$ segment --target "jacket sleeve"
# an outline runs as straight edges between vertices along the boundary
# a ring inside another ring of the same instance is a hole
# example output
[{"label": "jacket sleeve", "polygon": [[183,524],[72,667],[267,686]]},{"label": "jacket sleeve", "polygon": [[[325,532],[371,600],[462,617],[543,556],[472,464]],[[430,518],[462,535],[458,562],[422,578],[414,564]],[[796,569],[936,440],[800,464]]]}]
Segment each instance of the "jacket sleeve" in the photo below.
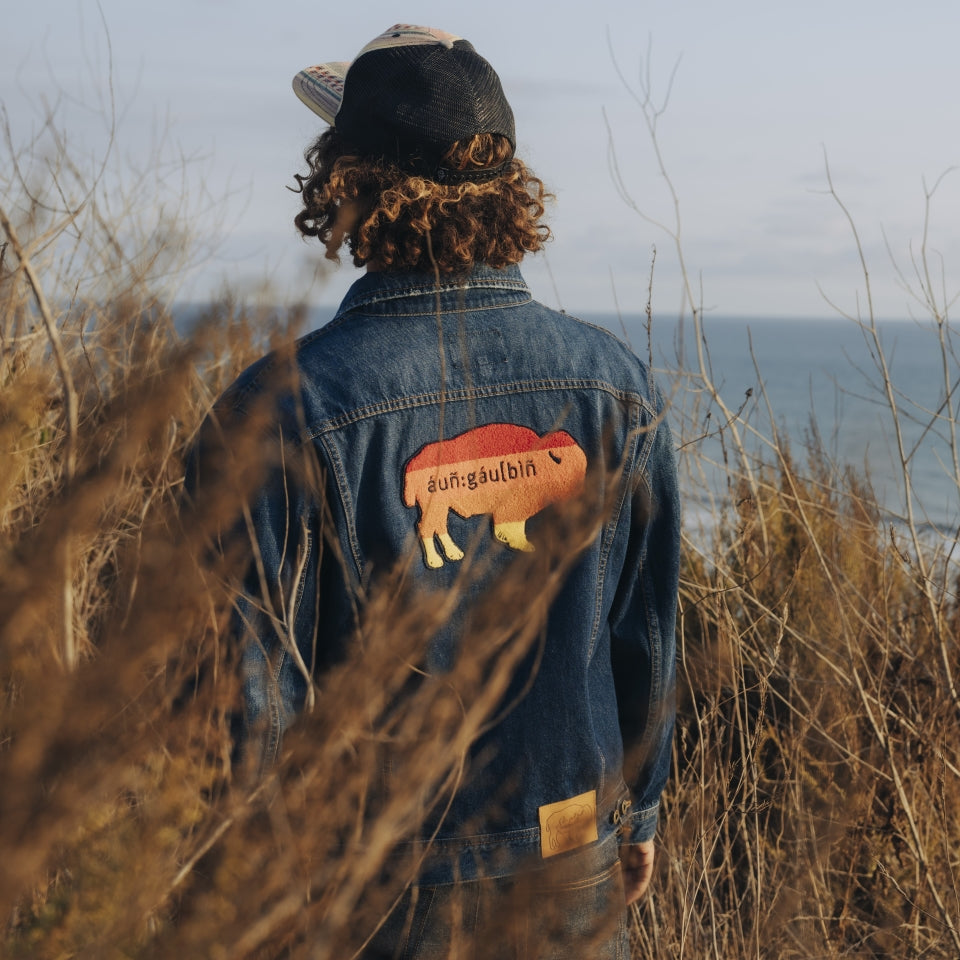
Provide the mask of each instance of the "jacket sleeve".
[{"label": "jacket sleeve", "polygon": [[632,494],[628,548],[611,620],[611,653],[624,755],[624,777],[632,793],[632,811],[623,821],[622,843],[636,843],[651,839],[656,830],[660,796],[669,774],[675,718],[676,641],[675,633],[680,541],[680,510],[676,462],[671,433],[662,415],[647,428]]},{"label": "jacket sleeve", "polygon": [[318,473],[304,468],[302,451],[276,427],[258,430],[255,419],[247,416],[239,403],[231,406],[229,394],[208,418],[187,461],[182,512],[184,521],[209,528],[207,566],[224,571],[233,584],[233,603],[226,640],[239,667],[242,701],[235,726],[237,748],[260,772],[277,757],[283,733],[296,715],[313,699],[312,679],[317,663],[317,633],[321,578],[331,565],[324,560],[323,525],[320,521],[324,497],[312,488],[310,478]]},{"label": "jacket sleeve", "polygon": [[349,580],[330,513],[331,494],[325,469],[313,447],[280,441],[275,466],[251,498],[245,515],[242,542],[249,555],[247,572],[235,604],[232,633],[240,648],[243,696],[242,735],[244,749],[260,773],[277,759],[284,732],[300,712],[313,708],[317,677],[345,657],[357,624],[356,585]]},{"label": "jacket sleeve", "polygon": [[242,718],[242,746],[260,772],[276,759],[285,730],[313,696],[312,679],[316,663],[316,622],[313,612],[318,601],[318,574],[316,525],[302,486],[292,472],[278,464],[254,494],[243,517],[243,529],[237,539],[246,554],[246,571],[234,608],[231,634],[240,652],[243,709]]}]

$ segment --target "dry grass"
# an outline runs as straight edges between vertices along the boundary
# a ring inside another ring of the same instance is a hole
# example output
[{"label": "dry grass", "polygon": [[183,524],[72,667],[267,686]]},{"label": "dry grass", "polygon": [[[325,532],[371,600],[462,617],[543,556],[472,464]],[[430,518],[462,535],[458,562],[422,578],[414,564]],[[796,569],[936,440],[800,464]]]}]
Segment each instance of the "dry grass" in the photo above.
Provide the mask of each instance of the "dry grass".
[{"label": "dry grass", "polygon": [[[0,265],[0,847],[2,950],[10,957],[346,957],[404,887],[404,869],[385,870],[397,842],[457,780],[465,748],[499,700],[513,663],[528,651],[563,568],[549,550],[522,559],[526,574],[494,589],[469,652],[448,676],[424,684],[399,707],[391,697],[447,602],[412,607],[393,586],[371,596],[365,630],[366,668],[348,661],[322,680],[315,708],[290,733],[280,762],[262,782],[231,766],[229,717],[236,698],[233,652],[223,643],[232,562],[202,562],[207,536],[230,517],[252,477],[208,496],[185,525],[176,511],[184,457],[214,396],[261,351],[253,332],[265,322],[222,304],[189,342],[178,337],[149,272],[161,251],[124,250],[97,205],[97,188],[74,171],[76,200],[61,182],[42,197],[5,184]],[[952,538],[924,539],[909,514],[892,530],[864,480],[835,469],[814,445],[795,459],[768,427],[765,459],[748,457],[739,419],[724,408],[729,498],[718,502],[709,532],[686,542],[680,601],[680,711],[674,776],[666,795],[653,893],[632,915],[637,954],[664,957],[954,957],[959,954],[960,710],[956,690],[960,620]],[[940,320],[931,359],[946,369],[944,423],[957,423],[950,325]],[[385,742],[401,758],[404,775],[391,791],[374,790]],[[708,363],[701,359],[689,396],[713,399]],[[678,398],[674,419],[685,428],[704,419]],[[683,447],[683,467],[695,474],[703,450],[696,442]]]}]

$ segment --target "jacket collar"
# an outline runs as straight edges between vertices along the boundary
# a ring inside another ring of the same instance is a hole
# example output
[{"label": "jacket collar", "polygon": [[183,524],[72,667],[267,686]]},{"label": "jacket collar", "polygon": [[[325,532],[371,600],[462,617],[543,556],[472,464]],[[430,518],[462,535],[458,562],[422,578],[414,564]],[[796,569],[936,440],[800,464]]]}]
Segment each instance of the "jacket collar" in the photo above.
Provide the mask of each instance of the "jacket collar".
[{"label": "jacket collar", "polygon": [[447,302],[452,295],[459,299],[469,295],[471,291],[484,291],[486,296],[495,295],[498,290],[511,302],[530,300],[530,293],[517,264],[498,269],[479,263],[467,275],[441,277],[439,283],[433,273],[389,272],[368,272],[353,283],[347,292],[337,312],[337,317],[356,309],[373,307],[400,299],[428,297],[435,301],[438,294]]}]

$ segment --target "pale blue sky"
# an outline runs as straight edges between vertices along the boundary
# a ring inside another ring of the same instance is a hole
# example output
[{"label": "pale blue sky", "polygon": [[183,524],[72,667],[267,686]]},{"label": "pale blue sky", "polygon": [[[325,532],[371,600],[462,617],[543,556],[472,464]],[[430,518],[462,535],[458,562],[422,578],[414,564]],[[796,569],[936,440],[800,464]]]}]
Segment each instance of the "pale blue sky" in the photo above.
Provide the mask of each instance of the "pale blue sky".
[{"label": "pale blue sky", "polygon": [[[162,4],[100,0],[112,50],[114,92],[120,110],[115,159],[143,164],[151,153],[192,157],[188,176],[198,238],[219,238],[218,253],[198,266],[179,295],[203,296],[225,283],[248,293],[267,283],[277,297],[335,303],[356,273],[349,265],[315,279],[319,248],[300,242],[291,225],[297,198],[285,190],[320,122],[292,95],[291,78],[302,66],[331,59],[350,59],[365,42],[397,21],[435,25],[467,37],[498,69],[516,114],[520,151],[558,196],[550,218],[557,237],[544,255],[527,260],[523,270],[539,298],[572,311],[643,310],[652,246],[657,245],[654,310],[675,315],[681,300],[670,239],[625,206],[608,173],[606,112],[631,195],[654,217],[670,217],[670,202],[637,108],[615,71],[607,38],[625,74],[634,78],[649,65],[655,96],[662,96],[679,57],[670,103],[660,122],[660,146],[680,199],[685,257],[707,307],[719,314],[753,317],[832,314],[817,286],[850,310],[863,286],[848,229],[837,207],[825,197],[824,150],[829,158],[835,183],[860,227],[881,315],[907,316],[909,296],[898,288],[884,248],[882,229],[905,266],[922,239],[924,186],[960,160],[956,115],[960,5],[956,0],[808,0],[804,4],[753,0],[598,0],[590,2],[448,4],[429,0],[335,4],[325,0],[169,0]],[[95,154],[105,137],[94,107],[107,90],[107,43],[97,4],[86,0],[5,1],[0,39],[0,89],[16,144],[38,125],[42,96],[60,100],[59,116],[79,154]],[[930,244],[946,262],[948,289],[960,286],[960,171],[944,179],[933,204]],[[213,199],[229,193],[225,205],[201,208],[196,185],[203,180]]]}]

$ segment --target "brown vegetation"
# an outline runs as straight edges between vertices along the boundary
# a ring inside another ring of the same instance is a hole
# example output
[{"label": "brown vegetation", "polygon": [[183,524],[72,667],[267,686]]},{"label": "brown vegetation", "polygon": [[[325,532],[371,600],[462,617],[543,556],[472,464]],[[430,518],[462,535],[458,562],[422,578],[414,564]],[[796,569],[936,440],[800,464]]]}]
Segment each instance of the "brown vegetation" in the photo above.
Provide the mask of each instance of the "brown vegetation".
[{"label": "brown vegetation", "polygon": [[[398,588],[370,599],[364,639],[376,670],[345,663],[321,681],[314,708],[290,733],[278,766],[262,781],[231,765],[229,717],[236,700],[232,652],[222,641],[229,602],[230,564],[202,564],[206,534],[229,517],[241,491],[236,484],[207,499],[187,526],[176,511],[184,457],[213,398],[262,348],[252,330],[285,325],[287,318],[250,316],[229,305],[213,308],[197,336],[183,341],[154,293],[149,271],[166,252],[161,229],[143,250],[125,250],[97,204],[97,187],[71,172],[79,199],[59,185],[42,196],[3,184],[0,261],[0,944],[10,957],[346,957],[403,887],[403,870],[385,870],[398,837],[457,779],[462,752],[496,703],[512,663],[527,650],[562,571],[547,552],[522,557],[528,572],[493,595],[469,657],[397,708],[391,698],[431,623],[449,614],[446,601],[411,608]],[[909,514],[892,527],[865,480],[836,469],[814,444],[797,459],[779,442],[759,464],[747,453],[741,420],[721,406],[729,497],[718,503],[709,529],[686,542],[680,604],[680,712],[674,776],[665,797],[655,886],[631,919],[638,955],[673,957],[954,957],[960,954],[960,826],[960,724],[957,581],[953,537],[924,538]],[[692,390],[676,397],[674,421],[688,437],[705,410],[688,408],[684,396],[718,400],[702,357]],[[939,338],[931,346],[947,373],[942,417],[955,424],[950,326],[933,303]],[[385,741],[403,753],[402,789],[371,798]],[[684,468],[695,473],[703,450],[694,439],[682,448]]]}]

